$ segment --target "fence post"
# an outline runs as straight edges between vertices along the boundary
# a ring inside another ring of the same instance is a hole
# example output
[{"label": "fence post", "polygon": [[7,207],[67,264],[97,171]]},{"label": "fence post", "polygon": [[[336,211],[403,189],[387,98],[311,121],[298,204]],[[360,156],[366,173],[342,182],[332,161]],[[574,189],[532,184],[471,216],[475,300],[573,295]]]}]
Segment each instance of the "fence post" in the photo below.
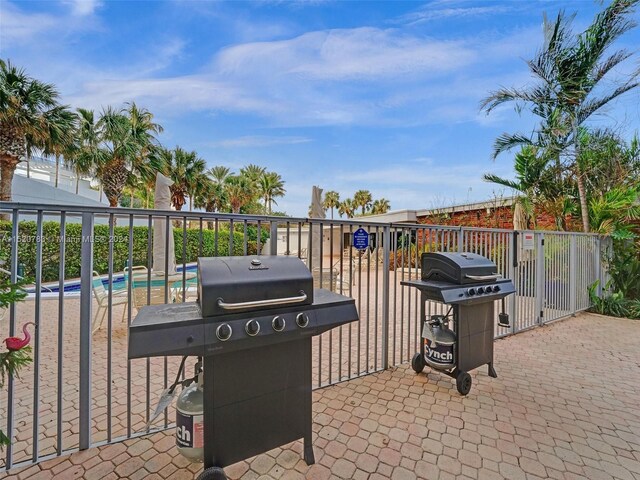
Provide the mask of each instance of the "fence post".
[{"label": "fence post", "polygon": [[518,293],[518,285],[516,276],[517,260],[517,237],[517,232],[509,232],[508,245],[508,258],[507,260],[508,264],[507,269],[508,273],[508,277],[514,284],[516,288],[515,294],[508,299],[508,313],[511,320],[511,333],[517,333],[517,313],[516,304]]},{"label": "fence post", "polygon": [[385,225],[383,231],[383,276],[382,299],[382,337],[381,341],[382,351],[382,368],[385,370],[389,368],[389,329],[390,275],[391,229],[390,225]]},{"label": "fence post", "polygon": [[570,308],[571,314],[575,314],[577,309],[577,240],[575,234],[571,234],[570,237],[569,266],[569,279],[570,301]]},{"label": "fence post", "polygon": [[270,225],[270,250],[269,255],[276,256],[277,254],[278,231],[278,226],[277,222],[272,221]]},{"label": "fence post", "polygon": [[464,251],[464,239],[465,231],[463,227],[461,227],[459,231],[458,240],[458,244],[457,249],[458,247],[458,252],[461,253]]},{"label": "fence post", "polygon": [[536,296],[535,297],[535,311],[534,313],[537,319],[538,324],[544,324],[544,313],[543,309],[545,293],[545,266],[544,243],[544,233],[536,233],[537,241],[536,245],[537,249],[535,275]]},{"label": "fence post", "polygon": [[88,449],[91,445],[91,356],[92,300],[93,264],[93,229],[94,219],[92,213],[82,213],[81,259],[81,285],[80,308],[80,323],[79,394],[79,450]]}]

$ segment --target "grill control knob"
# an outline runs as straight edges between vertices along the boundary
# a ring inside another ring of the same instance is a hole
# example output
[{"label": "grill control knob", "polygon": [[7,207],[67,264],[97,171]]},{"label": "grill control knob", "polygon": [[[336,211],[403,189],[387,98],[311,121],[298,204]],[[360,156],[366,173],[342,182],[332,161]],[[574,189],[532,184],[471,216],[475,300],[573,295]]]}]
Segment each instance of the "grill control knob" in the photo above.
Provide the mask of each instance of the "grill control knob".
[{"label": "grill control knob", "polygon": [[473,296],[476,294],[476,289],[474,288],[469,288],[467,291],[468,295]]},{"label": "grill control knob", "polygon": [[499,292],[501,289],[499,285],[495,285],[494,287],[493,285],[493,292]]},{"label": "grill control knob", "polygon": [[297,325],[301,328],[303,328],[307,327],[309,323],[309,319],[307,314],[303,313],[299,313],[296,317],[296,321]]},{"label": "grill control knob", "polygon": [[485,288],[483,287],[477,287],[476,292],[478,293],[476,294],[481,294],[485,293]]},{"label": "grill control knob", "polygon": [[247,322],[245,326],[245,330],[246,332],[249,336],[253,336],[257,335],[260,331],[260,325],[256,320],[252,319]]},{"label": "grill control knob", "polygon": [[273,329],[277,332],[281,332],[285,327],[285,320],[283,317],[279,316],[275,316],[272,321],[272,325]]},{"label": "grill control knob", "polygon": [[216,334],[217,338],[221,341],[225,341],[229,339],[232,335],[232,331],[231,326],[225,323],[220,325],[219,325],[216,330]]}]

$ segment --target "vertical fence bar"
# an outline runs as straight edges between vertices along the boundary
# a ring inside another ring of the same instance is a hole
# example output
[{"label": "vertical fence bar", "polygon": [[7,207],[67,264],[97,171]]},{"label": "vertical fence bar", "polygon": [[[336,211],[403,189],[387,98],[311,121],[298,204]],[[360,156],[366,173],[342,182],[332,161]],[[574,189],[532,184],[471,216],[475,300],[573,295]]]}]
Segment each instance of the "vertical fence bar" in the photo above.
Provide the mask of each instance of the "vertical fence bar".
[{"label": "vertical fence bar", "polygon": [[57,385],[57,418],[56,449],[57,455],[61,455],[64,447],[62,440],[62,421],[64,406],[63,393],[64,377],[63,373],[64,329],[64,292],[66,240],[66,212],[61,212],[60,220],[59,235],[59,279],[58,287],[59,291],[58,300],[58,354],[57,359],[58,363],[57,368],[58,372]]},{"label": "vertical fence bar", "polygon": [[91,339],[92,307],[93,246],[93,231],[94,218],[92,213],[82,213],[81,246],[81,284],[80,311],[79,382],[79,446],[80,450],[88,449],[91,445]]},{"label": "vertical fence bar", "polygon": [[40,392],[40,340],[42,288],[42,269],[43,231],[43,213],[40,209],[37,213],[36,228],[36,236],[35,295],[34,317],[35,329],[33,344],[33,361],[34,369],[33,392],[32,441],[32,461],[37,463],[39,456],[39,414]]},{"label": "vertical fence bar", "polygon": [[507,257],[507,264],[505,269],[508,273],[508,278],[512,280],[516,288],[516,292],[508,301],[509,314],[511,321],[510,333],[517,333],[517,327],[518,322],[516,305],[518,296],[518,284],[516,283],[517,255],[517,232],[515,231],[509,233],[506,239],[506,247],[508,252]]},{"label": "vertical fence bar", "polygon": [[[275,256],[277,255],[278,247],[277,242],[278,244],[278,226],[277,222],[272,221],[270,225],[270,250],[269,255]],[[288,237],[287,239],[287,252],[288,250]],[[289,225],[287,222],[287,227]]]},{"label": "vertical fence bar", "polygon": [[537,253],[535,273],[535,305],[534,318],[536,318],[538,324],[544,323],[544,313],[543,309],[545,294],[545,246],[545,240],[543,232],[536,235],[538,241],[536,245],[537,249]]},{"label": "vertical fence bar", "polygon": [[[113,266],[115,233],[115,218],[113,214],[109,214],[109,237],[108,266],[108,315],[107,348],[107,439],[110,443],[112,439],[112,361],[112,344],[113,334],[112,315],[113,285]],[[123,306],[123,318],[126,311],[126,306]]]},{"label": "vertical fence bar", "polygon": [[594,260],[595,268],[595,275],[598,282],[596,290],[598,296],[602,296],[603,290],[603,285],[601,257],[602,257],[602,239],[598,238],[596,242],[595,255],[595,262]]},{"label": "vertical fence bar", "polygon": [[[12,213],[12,234],[11,241],[12,245],[11,252],[10,280],[13,285],[18,281],[17,269],[18,271],[19,219],[19,211],[15,208]],[[14,411],[14,378],[9,375],[7,383],[7,425],[6,434],[9,439],[13,439]],[[16,303],[12,302],[9,306],[9,336],[15,336],[16,307]],[[8,470],[13,466],[13,447],[11,442],[6,448],[6,459],[5,464]]]},{"label": "vertical fence bar", "polygon": [[391,227],[385,224],[383,232],[383,280],[382,303],[382,336],[381,340],[382,346],[382,369],[389,369],[389,307],[390,301],[389,297],[390,283],[390,263],[391,241]]}]

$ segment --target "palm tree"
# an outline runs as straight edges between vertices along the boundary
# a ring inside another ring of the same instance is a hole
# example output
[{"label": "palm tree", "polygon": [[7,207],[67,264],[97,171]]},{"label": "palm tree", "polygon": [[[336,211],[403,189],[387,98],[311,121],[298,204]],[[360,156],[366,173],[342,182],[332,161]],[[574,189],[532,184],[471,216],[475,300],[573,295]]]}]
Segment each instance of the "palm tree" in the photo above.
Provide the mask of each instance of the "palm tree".
[{"label": "palm tree", "polygon": [[123,110],[117,111],[111,107],[107,107],[102,113],[98,122],[102,137],[102,143],[108,154],[96,168],[96,172],[111,207],[117,207],[130,174],[130,167],[140,150],[139,139],[134,136],[130,120]]},{"label": "palm tree", "polygon": [[100,143],[101,133],[96,121],[94,111],[80,108],[77,108],[77,122],[74,134],[74,140],[72,148],[65,157],[65,164],[73,168],[76,175],[76,195],[79,191],[79,181],[82,176],[91,174],[101,165],[105,163],[108,152],[101,147]]},{"label": "palm tree", "polygon": [[263,198],[265,211],[268,215],[272,213],[272,203],[278,204],[274,199],[276,197],[282,197],[287,192],[284,188],[284,182],[279,174],[272,172],[265,172],[260,178],[258,182],[258,190],[261,197]]},{"label": "palm tree", "polygon": [[190,202],[190,211],[193,207],[192,200],[195,195],[195,191],[199,182],[203,177],[206,166],[206,162],[198,156],[195,151],[188,152],[179,147],[176,147],[168,160],[167,171],[168,175],[174,183],[170,188],[171,192],[172,202],[176,210],[180,211],[186,202],[186,196],[189,196]]},{"label": "palm tree", "polygon": [[488,113],[503,103],[515,102],[518,111],[526,105],[532,113],[540,118],[540,124],[531,137],[521,134],[503,134],[495,141],[493,157],[516,146],[536,144],[546,150],[545,155],[551,156],[558,167],[563,159],[568,162],[567,170],[573,175],[577,184],[583,228],[585,232],[589,231],[588,201],[585,186],[585,178],[589,172],[585,171],[579,160],[579,129],[589,119],[616,98],[639,85],[638,77],[640,73],[637,69],[624,81],[604,84],[608,78],[607,74],[632,55],[623,49],[607,54],[609,47],[635,24],[629,19],[639,0],[614,0],[610,5],[597,15],[591,25],[582,33],[574,35],[570,28],[574,16],[567,17],[562,10],[552,23],[544,19],[545,42],[541,51],[527,63],[531,72],[539,82],[520,89],[503,88],[491,93],[480,106]]},{"label": "palm tree", "polygon": [[348,198],[341,202],[338,208],[338,211],[341,216],[345,215],[348,218],[353,218],[355,211],[359,206],[352,199]]},{"label": "palm tree", "polygon": [[362,207],[362,215],[364,216],[366,212],[367,207],[371,206],[372,201],[372,197],[371,193],[367,190],[359,190],[355,192],[353,200],[356,207]]},{"label": "palm tree", "polygon": [[260,179],[265,173],[267,169],[254,164],[250,164],[240,169],[240,175],[246,177],[253,186],[256,190],[259,186]]},{"label": "palm tree", "polygon": [[7,61],[0,60],[0,201],[10,201],[13,176],[18,163],[26,156],[27,138],[31,139],[35,144],[43,144],[48,137],[50,129],[50,123],[57,120],[51,113],[52,109],[59,107],[58,102],[59,94],[53,85],[41,82],[30,77],[23,70],[16,67]]},{"label": "palm tree", "polygon": [[[158,142],[155,136],[163,131],[163,127],[157,123],[153,122],[153,114],[145,108],[138,108],[135,102],[128,104],[126,111],[129,119],[131,134],[138,147],[136,154],[132,159],[130,180],[131,192],[131,207],[133,207],[133,197],[135,192],[147,188],[152,188],[155,181],[156,174],[163,165],[157,162],[158,157],[152,155],[154,148],[158,146]],[[146,197],[148,203],[148,195]]]},{"label": "palm tree", "polygon": [[[227,202],[225,189],[223,185],[214,182],[207,178],[205,180],[201,181],[198,186],[194,199],[194,206],[197,208],[201,208],[208,212],[217,212],[222,211]],[[212,221],[208,221],[207,224],[208,229],[213,229],[214,227]]]},{"label": "palm tree", "polygon": [[41,145],[41,149],[44,155],[55,155],[55,176],[54,185],[57,189],[59,181],[59,169],[61,157],[70,154],[73,147],[77,118],[76,114],[64,106],[58,106],[53,108],[46,113],[48,129],[47,137]]},{"label": "palm tree", "polygon": [[387,213],[390,209],[390,201],[384,198],[382,198],[374,201],[371,210],[373,214],[383,214]]},{"label": "palm tree", "polygon": [[[505,179],[494,174],[483,174],[483,180],[515,190],[521,194],[516,200],[523,207],[527,228],[535,218],[534,211],[535,204],[563,196],[563,192],[556,188],[553,171],[547,168],[550,159],[539,155],[540,148],[530,145],[525,145],[515,156],[514,168],[516,173],[516,180]],[[564,218],[564,212],[560,211],[560,218],[556,216],[556,224],[562,229]]]},{"label": "palm tree", "polygon": [[323,208],[331,210],[331,219],[335,218],[334,217],[334,208],[338,208],[340,204],[340,197],[338,192],[334,191],[327,191],[323,203]]},{"label": "palm tree", "polygon": [[230,168],[223,166],[215,166],[210,169],[207,173],[213,180],[216,184],[223,185],[231,173]]},{"label": "palm tree", "polygon": [[232,175],[227,178],[225,185],[225,193],[231,208],[231,213],[239,213],[242,208],[250,203],[255,197],[254,188],[249,179],[243,175]]}]

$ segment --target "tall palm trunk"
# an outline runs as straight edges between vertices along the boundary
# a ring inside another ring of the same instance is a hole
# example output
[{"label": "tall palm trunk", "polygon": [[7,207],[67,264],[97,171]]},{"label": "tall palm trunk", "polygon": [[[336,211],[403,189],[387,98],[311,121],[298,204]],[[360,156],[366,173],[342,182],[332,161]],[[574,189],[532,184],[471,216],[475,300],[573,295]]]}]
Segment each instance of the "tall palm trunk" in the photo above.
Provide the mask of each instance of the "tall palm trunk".
[{"label": "tall palm trunk", "polygon": [[586,234],[590,231],[588,207],[586,195],[586,191],[584,183],[584,179],[581,170],[579,166],[576,166],[577,174],[577,184],[579,195],[580,204],[582,221],[583,225],[583,230]]},{"label": "tall palm trunk", "polygon": [[77,170],[76,173],[76,187],[75,192],[77,196],[79,192],[79,186],[80,174]]},{"label": "tall palm trunk", "polygon": [[55,156],[56,163],[55,166],[55,188],[58,188],[59,173],[60,157],[57,153]]},{"label": "tall palm trunk", "polygon": [[17,164],[19,163],[19,159],[8,155],[0,155],[0,201],[11,201],[12,186],[12,182]]}]

